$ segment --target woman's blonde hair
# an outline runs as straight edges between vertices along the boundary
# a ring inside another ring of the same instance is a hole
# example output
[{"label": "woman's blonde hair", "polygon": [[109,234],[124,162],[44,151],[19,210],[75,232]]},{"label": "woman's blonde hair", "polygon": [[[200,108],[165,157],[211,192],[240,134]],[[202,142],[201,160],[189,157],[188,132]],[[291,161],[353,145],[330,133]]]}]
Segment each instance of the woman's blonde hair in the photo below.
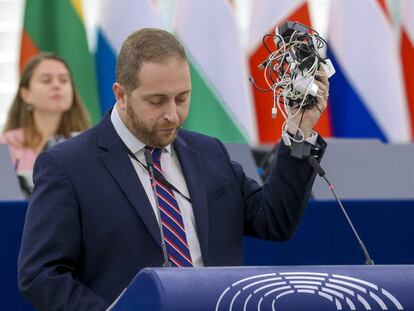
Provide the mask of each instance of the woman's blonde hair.
[{"label": "woman's blonde hair", "polygon": [[20,93],[22,88],[29,88],[31,79],[36,68],[44,60],[55,60],[60,62],[68,69],[73,95],[73,99],[71,107],[68,111],[64,112],[59,126],[55,134],[69,137],[72,132],[85,131],[90,125],[90,121],[89,116],[84,106],[76,89],[72,74],[67,64],[63,59],[52,53],[40,53],[29,60],[22,73],[17,92],[10,108],[4,130],[5,132],[13,129],[22,128],[24,137],[22,146],[34,148],[39,147],[42,142],[43,138],[36,127],[32,111],[23,100]]}]

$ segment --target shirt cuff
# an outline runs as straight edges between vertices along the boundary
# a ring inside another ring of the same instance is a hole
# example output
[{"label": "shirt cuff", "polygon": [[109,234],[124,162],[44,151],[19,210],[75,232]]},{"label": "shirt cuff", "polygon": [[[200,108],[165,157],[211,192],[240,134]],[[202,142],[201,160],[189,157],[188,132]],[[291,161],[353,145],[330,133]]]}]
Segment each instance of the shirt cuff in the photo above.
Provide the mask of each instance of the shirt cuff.
[{"label": "shirt cuff", "polygon": [[318,133],[317,132],[312,130],[311,135],[306,139],[305,140],[305,141],[314,146],[315,146],[317,141],[318,135]]}]

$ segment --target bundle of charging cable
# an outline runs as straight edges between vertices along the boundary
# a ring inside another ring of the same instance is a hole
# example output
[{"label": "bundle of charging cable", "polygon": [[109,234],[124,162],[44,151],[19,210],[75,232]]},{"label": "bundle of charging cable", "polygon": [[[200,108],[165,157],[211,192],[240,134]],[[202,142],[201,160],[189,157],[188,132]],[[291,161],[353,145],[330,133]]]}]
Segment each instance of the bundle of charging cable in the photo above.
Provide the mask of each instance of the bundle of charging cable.
[{"label": "bundle of charging cable", "polygon": [[[289,141],[292,140],[298,143],[303,142],[304,136],[300,128],[296,128],[297,135],[294,137],[287,135],[287,129],[297,127],[290,121],[306,109],[311,109],[316,105],[318,96],[325,96],[328,94],[321,94],[315,80],[318,70],[324,70],[329,78],[336,72],[330,60],[322,57],[320,53],[326,44],[325,40],[316,31],[297,22],[288,21],[275,29],[275,34],[268,34],[263,37],[263,44],[269,53],[268,57],[258,67],[264,71],[264,78],[268,86],[267,90],[273,92],[273,98],[272,117],[275,119],[279,111],[285,120],[282,127],[282,138]],[[271,37],[273,40],[274,51],[270,48],[268,42]]]}]

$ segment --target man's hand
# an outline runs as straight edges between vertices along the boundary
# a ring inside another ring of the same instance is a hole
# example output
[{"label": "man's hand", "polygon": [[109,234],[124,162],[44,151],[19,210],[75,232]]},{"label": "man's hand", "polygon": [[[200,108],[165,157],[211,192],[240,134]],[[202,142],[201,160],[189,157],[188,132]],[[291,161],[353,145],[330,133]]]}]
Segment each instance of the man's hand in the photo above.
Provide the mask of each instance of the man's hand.
[{"label": "man's hand", "polygon": [[313,128],[319,119],[322,113],[326,110],[327,106],[327,100],[329,93],[329,84],[328,80],[327,75],[324,70],[320,70],[316,72],[315,78],[315,82],[318,86],[318,90],[316,98],[316,105],[311,109],[304,109],[303,112],[299,112],[290,122],[294,125],[288,125],[288,130],[291,134],[295,134],[299,125],[304,135],[304,139],[308,138],[311,134]]}]

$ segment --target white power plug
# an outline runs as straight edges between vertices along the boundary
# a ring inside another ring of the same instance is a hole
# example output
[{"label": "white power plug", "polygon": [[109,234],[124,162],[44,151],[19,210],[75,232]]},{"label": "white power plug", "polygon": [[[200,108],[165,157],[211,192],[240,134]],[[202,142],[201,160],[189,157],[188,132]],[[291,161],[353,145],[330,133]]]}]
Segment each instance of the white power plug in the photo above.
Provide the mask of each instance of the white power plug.
[{"label": "white power plug", "polygon": [[293,85],[293,90],[298,92],[304,95],[307,93],[313,96],[317,95],[318,88],[319,89],[316,83],[314,83],[314,77],[312,76],[308,76],[306,77],[301,77],[294,80]]}]

